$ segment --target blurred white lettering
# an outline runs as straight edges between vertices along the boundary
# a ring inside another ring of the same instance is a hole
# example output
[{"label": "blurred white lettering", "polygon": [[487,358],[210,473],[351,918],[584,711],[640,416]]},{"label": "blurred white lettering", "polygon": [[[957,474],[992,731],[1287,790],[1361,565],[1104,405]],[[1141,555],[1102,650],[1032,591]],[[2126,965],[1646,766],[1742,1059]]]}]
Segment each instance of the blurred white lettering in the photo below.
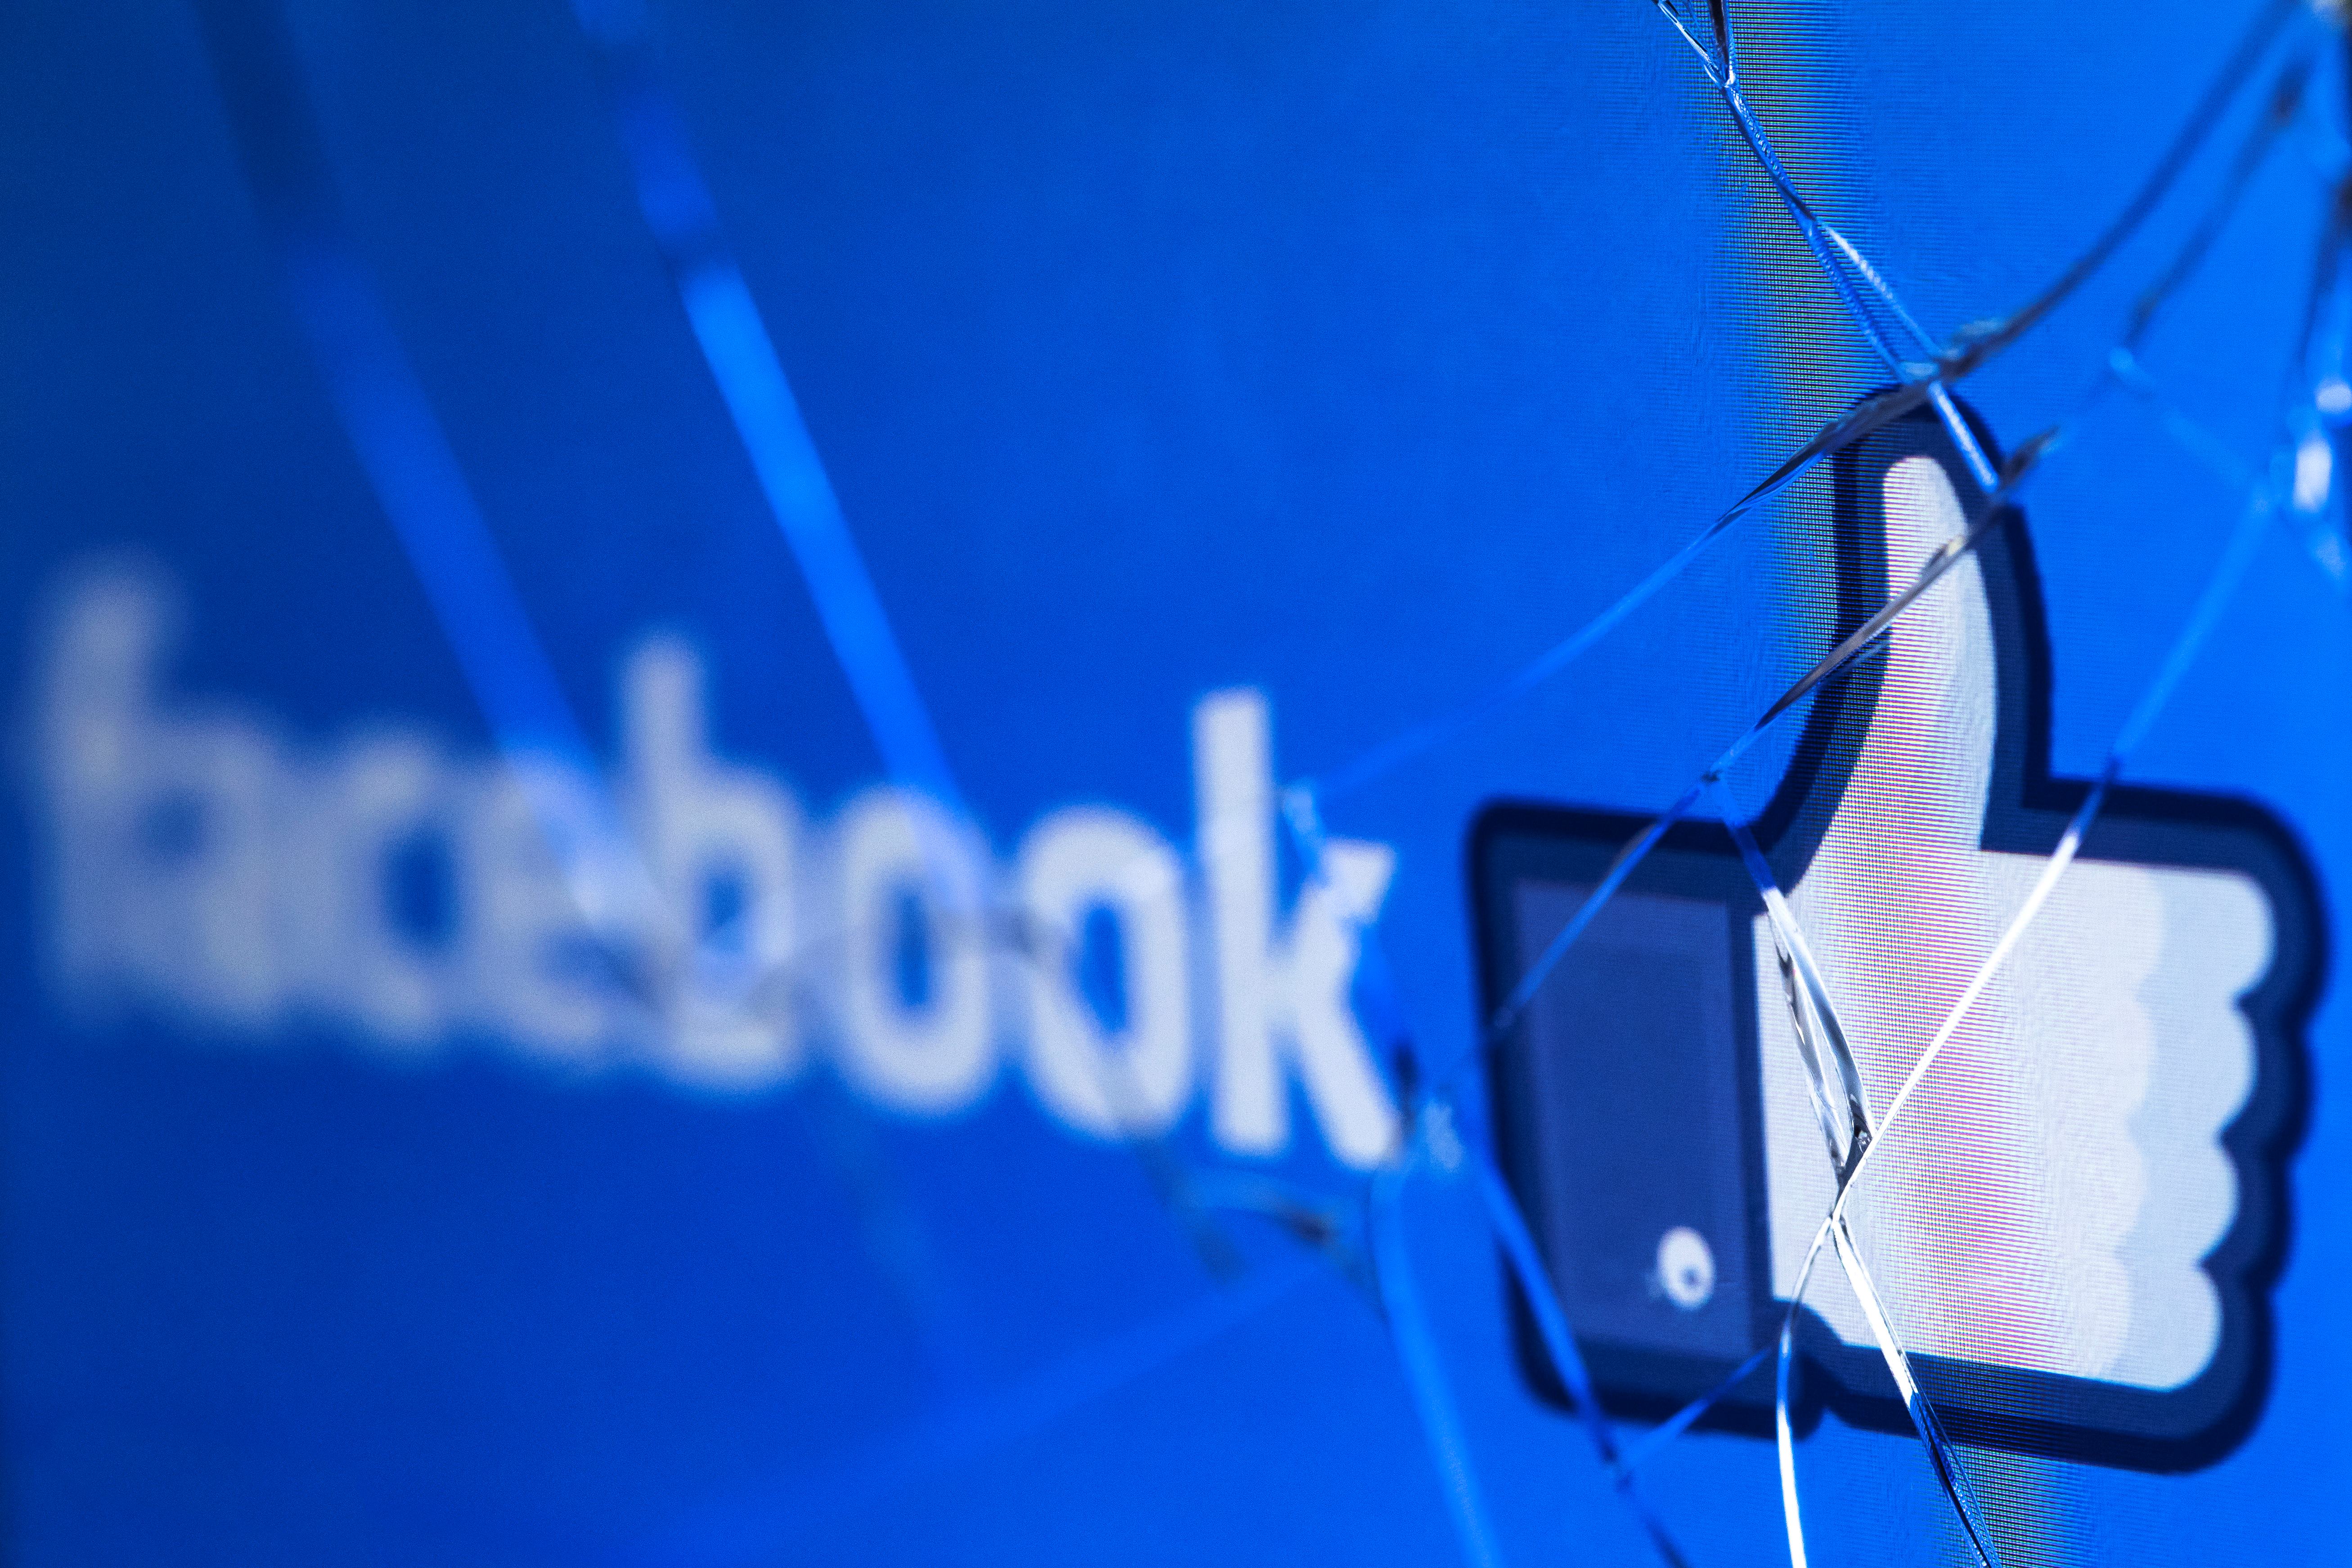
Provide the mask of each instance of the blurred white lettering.
[{"label": "blurred white lettering", "polygon": [[1070,806],[1038,821],[1005,868],[976,830],[929,796],[890,786],[858,793],[828,822],[812,821],[782,779],[714,751],[698,653],[673,636],[646,639],[623,664],[619,762],[608,782],[576,758],[458,757],[416,727],[377,725],[334,743],[297,745],[253,711],[175,698],[160,679],[177,631],[171,589],[158,572],[118,567],[83,573],[56,597],[35,664],[35,780],[48,855],[48,964],[62,998],[82,1014],[141,1013],[207,1032],[252,1038],[298,1022],[335,1024],[392,1056],[418,1061],[472,1038],[571,1074],[634,1063],[698,1092],[752,1092],[789,1082],[820,1044],[845,1082],[878,1106],[913,1116],[951,1115],[986,1096],[1002,1061],[1021,1063],[1041,1105],[1074,1133],[1104,1140],[1160,1134],[1180,1121],[1205,1077],[1213,1137],[1234,1154],[1270,1156],[1286,1148],[1292,1074],[1337,1158],[1367,1168],[1389,1154],[1396,1113],[1349,1002],[1363,929],[1378,913],[1394,862],[1385,845],[1334,841],[1285,921],[1276,884],[1270,722],[1262,695],[1226,691],[1204,700],[1195,721],[1201,892],[1179,852],[1144,821],[1102,806]]}]

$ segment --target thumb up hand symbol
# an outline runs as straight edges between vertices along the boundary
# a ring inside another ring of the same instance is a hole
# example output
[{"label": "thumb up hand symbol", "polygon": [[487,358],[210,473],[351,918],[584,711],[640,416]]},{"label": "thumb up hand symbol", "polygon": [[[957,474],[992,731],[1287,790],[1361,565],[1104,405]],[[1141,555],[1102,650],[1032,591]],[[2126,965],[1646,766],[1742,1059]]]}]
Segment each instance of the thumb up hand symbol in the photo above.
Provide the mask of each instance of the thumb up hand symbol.
[{"label": "thumb up hand symbol", "polygon": [[[2260,808],[2231,799],[2117,788],[2046,904],[1943,1048],[1848,1201],[1848,1219],[1920,1378],[1960,1439],[2158,1469],[2209,1463],[2250,1430],[2267,1388],[2267,1291],[2284,1237],[2284,1158],[2300,1114],[2304,1024],[2318,981],[2320,925],[2311,876],[2289,832]],[[1662,1415],[1706,1391],[1772,1335],[1834,1190],[1759,896],[1720,825],[1689,822],[1672,829],[1540,981],[1494,1061],[1497,1144],[1604,1401],[1623,1415]],[[2050,653],[2025,522],[2012,511],[1892,623],[1883,653],[1821,688],[1790,770],[1752,828],[1822,967],[1873,1104],[1884,1109],[2020,911],[2088,786],[2049,774]],[[1932,414],[1895,423],[1840,456],[1835,480],[1837,596],[1845,627],[1860,624],[1943,545],[1984,517],[1987,502]],[[1473,894],[1488,1004],[1511,996],[1645,820],[1619,813],[1498,804],[1473,829]],[[1854,1425],[1900,1431],[1909,1427],[1858,1302],[1833,1270],[1807,1286],[1801,1419],[1828,1406]],[[1772,1410],[1769,1368],[1717,1409],[1717,1424],[1764,1430]]]}]

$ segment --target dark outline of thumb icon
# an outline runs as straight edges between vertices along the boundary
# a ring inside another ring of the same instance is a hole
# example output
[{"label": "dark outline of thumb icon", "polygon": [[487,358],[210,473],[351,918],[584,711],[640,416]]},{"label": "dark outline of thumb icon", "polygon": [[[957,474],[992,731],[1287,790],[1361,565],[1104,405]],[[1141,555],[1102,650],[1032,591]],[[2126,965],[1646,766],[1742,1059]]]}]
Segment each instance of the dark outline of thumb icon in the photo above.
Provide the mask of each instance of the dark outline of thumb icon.
[{"label": "dark outline of thumb icon", "polygon": [[[1763,905],[1721,824],[1694,821],[1673,828],[1547,977],[1488,1061],[1496,1145],[1607,1408],[1633,1419],[1659,1419],[1715,1386],[1777,1333],[1780,1316],[1768,1173],[1764,1042],[1787,1039],[1784,1023],[1760,1019],[1756,923]],[[2326,962],[2322,906],[2309,862],[2288,828],[2259,805],[2228,797],[2118,786],[2085,838],[2077,864],[2096,889],[2103,864],[2226,874],[2268,906],[2268,959],[2233,999],[2252,1058],[2249,1083],[2216,1137],[2236,1207],[2195,1266],[2210,1283],[2210,1351],[2185,1378],[2113,1380],[2035,1367],[2032,1354],[1958,1356],[1915,1352],[1915,1365],[1956,1438],[1980,1446],[2150,1470],[2196,1469],[2235,1448],[2259,1419],[2272,1376],[2270,1301],[2289,1228],[2286,1167],[2303,1130],[2306,1081],[2305,1033]],[[2043,601],[2023,516],[2012,507],[1933,592],[1958,592],[1964,572],[1979,578],[1995,668],[1980,834],[1968,852],[2047,857],[2089,786],[2050,774],[2051,663]],[[1499,801],[1478,813],[1468,841],[1470,903],[1488,1018],[1646,819],[1621,812]],[[1780,886],[1797,895],[1857,777],[1882,746],[1872,722],[1906,674],[1893,653],[1822,687],[1777,790],[1751,826]],[[1934,459],[1969,525],[1985,517],[1986,499],[1933,414],[1922,410],[1841,454],[1834,469],[1835,622],[1842,637],[1887,601],[1891,475],[1907,459]],[[1825,1407],[1859,1428],[1906,1432],[1909,1423],[1875,1347],[1839,1333],[1815,1306],[1830,1292],[1818,1274],[1801,1321],[1795,1421],[1809,1430]],[[1877,903],[1924,949],[1944,927],[1901,908],[1902,890],[1855,884],[1849,860],[1840,901],[1850,928],[1866,928]],[[1719,1429],[1769,1432],[1773,1385],[1768,1363],[1705,1417]],[[1551,1403],[1568,1402],[1514,1288],[1516,1335],[1524,1375]],[[1921,1311],[1920,1281],[1894,1271],[1878,1282],[1897,1310]],[[2167,1013],[2147,1009],[2155,1080],[2167,1071]],[[1919,971],[1972,967],[1981,947],[1954,956],[1923,952]],[[2061,1291],[2041,1308],[2060,1327],[2082,1306]],[[1878,975],[1882,998],[1916,981],[1901,968]],[[1998,1140],[1960,1152],[1981,1166]],[[1839,950],[1819,952],[1835,989]],[[1989,1103],[2026,1089],[1985,1088]],[[1911,765],[1931,753],[1911,736]]]}]

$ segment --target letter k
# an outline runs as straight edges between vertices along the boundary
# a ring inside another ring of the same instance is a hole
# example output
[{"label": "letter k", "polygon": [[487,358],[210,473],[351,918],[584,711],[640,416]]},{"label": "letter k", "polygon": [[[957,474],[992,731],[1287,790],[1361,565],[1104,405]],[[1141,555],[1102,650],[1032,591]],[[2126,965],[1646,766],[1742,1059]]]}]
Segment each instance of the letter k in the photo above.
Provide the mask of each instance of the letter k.
[{"label": "letter k", "polygon": [[1266,703],[1257,691],[1215,693],[1201,703],[1193,716],[1199,843],[1215,996],[1212,1122],[1219,1145],[1237,1155],[1273,1155],[1289,1142],[1287,1078],[1295,1071],[1334,1155],[1357,1169],[1375,1166],[1391,1149],[1398,1118],[1349,999],[1365,927],[1378,914],[1393,870],[1394,852],[1384,844],[1329,840],[1284,930],[1276,928],[1274,785]]}]

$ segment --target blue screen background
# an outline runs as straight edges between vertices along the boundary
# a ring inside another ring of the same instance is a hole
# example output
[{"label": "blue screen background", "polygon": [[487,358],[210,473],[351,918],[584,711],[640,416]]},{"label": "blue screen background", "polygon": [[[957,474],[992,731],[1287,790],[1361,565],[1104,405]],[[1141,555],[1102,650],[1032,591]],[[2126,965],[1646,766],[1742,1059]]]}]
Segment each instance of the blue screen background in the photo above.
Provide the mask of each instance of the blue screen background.
[{"label": "blue screen background", "polygon": [[[1821,420],[1876,382],[1678,39],[1643,5],[751,5],[661,0],[656,51],[729,235],[972,814],[1002,854],[1054,807],[1115,801],[1181,844],[1192,831],[1191,707],[1215,688],[1265,691],[1280,777],[1322,774],[1481,693],[1619,596]],[[1448,1562],[1461,1552],[1395,1346],[1356,1286],[1269,1228],[1233,1223],[1250,1270],[1213,1281],[1132,1153],[1074,1141],[1007,1071],[975,1110],[936,1123],[877,1115],[818,1065],[761,1098],[698,1097],[630,1072],[570,1082],[466,1044],[410,1068],[322,1029],[243,1034],[168,1018],[77,1019],[43,969],[40,848],[20,767],[0,840],[0,1138],[5,1530],[19,1563]],[[612,747],[619,652],[649,629],[685,632],[706,651],[715,745],[830,810],[884,770],[642,219],[586,38],[554,0],[484,6],[298,0],[288,19],[349,227],[591,744]],[[170,688],[249,703],[309,741],[404,715],[470,753],[493,737],[322,388],[244,181],[195,19],[178,5],[24,0],[0,16],[0,692],[28,690],[39,608],[73,562],[132,549],[182,585],[189,619]],[[2013,307],[2056,273],[2137,183],[2243,22],[2234,12],[2011,4],[1903,15],[1826,1],[1743,12],[1759,108],[1813,192],[1937,331]],[[1565,676],[1327,807],[1332,829],[1398,851],[1379,938],[1417,1043],[1441,1060],[1469,1048],[1476,1021],[1462,839],[1477,805],[1500,795],[1657,810],[1812,656],[1823,611],[1806,574],[1804,491],[1742,527]],[[2267,1415],[2235,1456],[2189,1477],[1984,1457],[1980,1482],[2013,1562],[2315,1555],[2340,1535],[2352,1138],[2332,1091],[2348,1022],[2331,988],[2310,1033],[2315,1084]],[[2057,768],[2093,770],[2216,562],[2239,503],[2139,409],[2110,399],[2026,497],[2052,613]],[[2130,772],[2138,780],[2256,797],[2303,835],[2339,928],[2352,873],[2345,599],[2282,528]],[[1494,1246],[1461,1184],[1425,1176],[1404,1200],[1416,1265],[1502,1561],[1643,1562],[1649,1550],[1572,1424],[1518,1382]],[[2252,463],[2269,449],[2339,133],[2290,138],[2144,354],[2179,402]],[[1969,395],[2011,444],[2074,406],[2131,304],[2221,177],[2212,154],[2144,240]],[[1916,1445],[1829,1421],[1800,1451],[1822,1561],[1933,1553],[1939,1507]],[[1644,1474],[1696,1563],[1768,1563],[1785,1554],[1770,1445],[1698,1434]],[[1333,1194],[1353,1189],[1305,1132],[1280,1169]],[[2312,124],[2340,125],[2331,55]]]}]

